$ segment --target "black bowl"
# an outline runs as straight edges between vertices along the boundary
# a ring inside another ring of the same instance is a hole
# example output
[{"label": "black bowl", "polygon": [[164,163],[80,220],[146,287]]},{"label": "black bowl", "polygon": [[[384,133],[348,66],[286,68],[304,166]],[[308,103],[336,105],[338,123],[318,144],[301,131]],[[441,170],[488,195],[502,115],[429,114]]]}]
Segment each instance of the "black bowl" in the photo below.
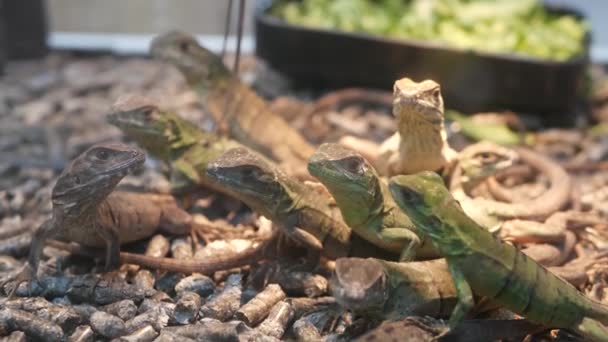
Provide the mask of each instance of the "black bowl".
[{"label": "black bowl", "polygon": [[[589,50],[590,34],[586,37],[583,53],[567,61],[559,62],[512,54],[471,51],[443,46],[437,43],[403,39],[398,40],[372,35],[306,27],[293,25],[267,14],[268,5],[258,10],[256,17],[256,54],[268,62],[270,66],[292,78],[296,84],[324,88],[357,87],[367,87],[391,90],[395,80],[405,76],[418,80],[430,78],[440,83],[447,107],[468,113],[498,110],[510,110],[538,114],[549,124],[567,125],[574,122],[573,112],[584,97],[586,67],[589,62]],[[582,13],[566,8],[547,7],[551,11],[571,14],[583,19]]]}]

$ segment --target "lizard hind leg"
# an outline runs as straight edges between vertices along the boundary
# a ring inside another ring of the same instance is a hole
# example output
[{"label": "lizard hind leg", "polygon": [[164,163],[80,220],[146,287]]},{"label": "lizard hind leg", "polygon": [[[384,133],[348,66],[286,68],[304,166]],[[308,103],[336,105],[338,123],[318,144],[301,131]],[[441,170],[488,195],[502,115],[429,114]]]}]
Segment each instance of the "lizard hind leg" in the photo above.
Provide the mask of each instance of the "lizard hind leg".
[{"label": "lizard hind leg", "polygon": [[578,326],[574,327],[575,331],[591,341],[598,342],[608,342],[608,329],[598,321],[588,317],[584,317]]}]

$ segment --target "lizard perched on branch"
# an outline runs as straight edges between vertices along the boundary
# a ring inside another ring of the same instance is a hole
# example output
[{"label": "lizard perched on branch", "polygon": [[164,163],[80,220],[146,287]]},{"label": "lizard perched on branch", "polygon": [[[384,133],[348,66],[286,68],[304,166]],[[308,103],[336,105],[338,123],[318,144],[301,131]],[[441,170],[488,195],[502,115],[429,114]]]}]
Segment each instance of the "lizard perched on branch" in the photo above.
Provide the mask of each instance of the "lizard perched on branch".
[{"label": "lizard perched on branch", "polygon": [[136,193],[113,191],[115,187],[130,170],[143,164],[146,155],[140,149],[122,144],[113,143],[95,145],[76,158],[60,175],[52,191],[52,217],[41,225],[34,233],[31,244],[28,263],[17,277],[19,283],[26,280],[35,279],[44,243],[49,237],[56,237],[63,241],[76,242],[82,246],[80,249],[68,248],[78,252],[97,247],[105,247],[105,269],[115,268],[122,261],[149,267],[187,273],[195,272],[208,273],[219,269],[245,265],[253,261],[260,252],[260,248],[251,248],[236,256],[202,261],[189,261],[159,258],[120,252],[120,245],[151,236],[159,227],[176,234],[187,234],[193,225],[191,216],[177,206],[173,198],[167,195]]},{"label": "lizard perched on branch", "polygon": [[485,296],[532,321],[551,327],[571,329],[594,341],[608,341],[608,329],[602,324],[608,324],[608,307],[586,297],[575,288],[534,261],[511,245],[502,242],[466,215],[444,184],[440,176],[433,172],[427,171],[416,174],[397,176],[390,180],[389,188],[397,203],[432,241],[441,254],[445,257],[456,288],[459,300],[450,318],[450,326],[455,327],[465,316],[473,305],[473,291],[479,295]]},{"label": "lizard perched on branch", "polygon": [[220,128],[224,127],[231,137],[250,147],[259,151],[281,164],[283,168],[306,178],[306,161],[314,151],[313,146],[307,142],[301,134],[287,123],[281,116],[273,112],[265,101],[226,68],[221,58],[198,44],[194,37],[186,33],[175,31],[171,31],[155,38],[151,45],[151,54],[155,57],[169,62],[180,70],[190,85],[197,91],[205,107]]}]

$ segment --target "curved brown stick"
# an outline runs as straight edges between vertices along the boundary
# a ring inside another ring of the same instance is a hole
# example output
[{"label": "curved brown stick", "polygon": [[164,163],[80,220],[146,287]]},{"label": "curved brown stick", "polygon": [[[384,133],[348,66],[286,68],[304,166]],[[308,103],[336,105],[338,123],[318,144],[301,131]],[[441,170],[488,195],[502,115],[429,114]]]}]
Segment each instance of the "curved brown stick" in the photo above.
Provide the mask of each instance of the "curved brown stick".
[{"label": "curved brown stick", "polygon": [[[249,248],[239,253],[226,257],[219,257],[203,261],[181,260],[170,258],[157,258],[144,255],[125,252],[120,252],[120,259],[121,263],[134,264],[148,268],[188,274],[193,273],[199,273],[208,275],[218,271],[239,267],[251,264],[263,259],[265,249],[278,235],[276,229],[269,237],[265,238],[258,246]],[[87,250],[80,245],[70,244],[54,240],[49,240],[48,245],[67,251],[74,254],[96,257],[103,256],[103,254],[96,251]]]},{"label": "curved brown stick", "polygon": [[379,104],[391,109],[392,105],[393,97],[392,93],[385,91],[362,88],[346,88],[333,91],[328,93],[316,100],[309,112],[304,115],[311,116],[317,113],[329,110],[333,108],[346,106],[351,103],[362,103],[360,102]]}]

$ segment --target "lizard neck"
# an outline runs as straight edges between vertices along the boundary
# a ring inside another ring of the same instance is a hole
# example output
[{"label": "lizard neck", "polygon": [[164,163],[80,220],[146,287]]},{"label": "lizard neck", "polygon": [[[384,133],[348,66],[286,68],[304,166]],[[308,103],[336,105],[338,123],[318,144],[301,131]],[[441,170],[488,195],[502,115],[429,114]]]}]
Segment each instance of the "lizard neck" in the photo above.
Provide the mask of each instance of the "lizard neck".
[{"label": "lizard neck", "polygon": [[416,165],[420,170],[437,170],[447,162],[445,151],[448,147],[446,140],[447,136],[442,121],[438,124],[431,123],[420,117],[420,113],[404,110],[398,115],[397,114],[399,131],[401,137],[399,149],[401,156],[401,160],[407,160],[407,164]]},{"label": "lizard neck", "polygon": [[443,121],[440,125],[432,124],[418,116],[420,115],[416,113],[405,112],[400,115],[398,120],[399,132],[401,136],[401,154],[405,153],[408,157],[408,162],[410,162],[409,157],[424,158],[432,157],[441,154],[444,147],[446,138],[445,130],[443,128]]},{"label": "lizard neck", "polygon": [[334,189],[332,193],[339,207],[345,222],[350,226],[360,226],[375,218],[383,211],[384,195],[382,192],[381,185],[378,178],[374,178],[376,179],[363,191],[356,193],[351,192],[347,193],[340,191],[340,189]]},{"label": "lizard neck", "polygon": [[200,97],[202,101],[210,112],[210,114],[215,118],[217,114],[223,112],[224,108],[229,104],[231,98],[240,90],[236,88],[240,88],[241,82],[232,75],[227,75],[215,78],[213,81],[199,81],[190,83]]}]

